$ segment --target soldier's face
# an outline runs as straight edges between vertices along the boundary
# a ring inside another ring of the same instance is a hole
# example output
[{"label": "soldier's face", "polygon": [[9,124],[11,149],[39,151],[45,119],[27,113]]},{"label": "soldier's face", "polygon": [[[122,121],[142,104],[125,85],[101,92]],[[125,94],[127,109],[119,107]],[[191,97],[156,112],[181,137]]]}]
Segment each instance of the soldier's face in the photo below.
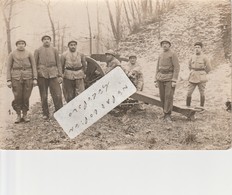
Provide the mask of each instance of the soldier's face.
[{"label": "soldier's face", "polygon": [[18,42],[17,45],[17,49],[20,50],[24,50],[25,46],[26,46],[24,42]]},{"label": "soldier's face", "polygon": [[50,46],[51,42],[50,38],[48,37],[44,37],[43,42],[44,45],[46,46]]},{"label": "soldier's face", "polygon": [[162,47],[164,51],[165,51],[169,50],[170,46],[170,44],[166,42],[164,42],[163,44],[162,42]]},{"label": "soldier's face", "polygon": [[202,50],[201,46],[197,45],[195,47],[195,52],[196,54],[200,54]]},{"label": "soldier's face", "polygon": [[114,57],[110,54],[106,54],[106,61],[108,62],[112,60],[113,58]]},{"label": "soldier's face", "polygon": [[129,60],[132,65],[136,63],[137,58],[135,57],[130,57]]},{"label": "soldier's face", "polygon": [[70,43],[69,45],[69,49],[71,52],[75,52],[76,50],[77,44],[75,43]]}]

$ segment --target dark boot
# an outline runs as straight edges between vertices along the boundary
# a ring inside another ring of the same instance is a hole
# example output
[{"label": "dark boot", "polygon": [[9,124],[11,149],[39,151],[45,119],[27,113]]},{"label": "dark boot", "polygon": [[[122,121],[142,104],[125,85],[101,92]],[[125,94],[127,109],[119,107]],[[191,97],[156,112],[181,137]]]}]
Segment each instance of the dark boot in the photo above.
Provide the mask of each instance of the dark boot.
[{"label": "dark boot", "polygon": [[22,118],[24,122],[30,122],[30,119],[28,117],[27,112],[23,112],[23,117]]},{"label": "dark boot", "polygon": [[200,99],[200,106],[203,107],[204,107],[205,100],[205,96],[201,96]]},{"label": "dark boot", "polygon": [[16,124],[21,122],[21,112],[17,112],[17,117],[15,121]]},{"label": "dark boot", "polygon": [[187,97],[186,100],[186,106],[189,107],[190,107],[191,103],[191,97]]}]

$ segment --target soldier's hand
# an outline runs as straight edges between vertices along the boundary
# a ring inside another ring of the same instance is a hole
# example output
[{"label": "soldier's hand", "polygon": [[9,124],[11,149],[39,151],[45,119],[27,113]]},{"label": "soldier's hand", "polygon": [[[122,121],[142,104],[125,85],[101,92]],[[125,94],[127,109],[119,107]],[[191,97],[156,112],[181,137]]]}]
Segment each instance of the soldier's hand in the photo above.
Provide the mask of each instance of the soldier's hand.
[{"label": "soldier's hand", "polygon": [[33,87],[37,86],[37,80],[35,78],[33,81]]},{"label": "soldier's hand", "polygon": [[63,78],[62,77],[58,77],[58,82],[60,85],[63,81]]},{"label": "soldier's hand", "polygon": [[155,80],[155,87],[158,88],[158,84]]},{"label": "soldier's hand", "polygon": [[172,86],[173,88],[176,87],[176,82],[172,82]]},{"label": "soldier's hand", "polygon": [[10,89],[12,86],[12,82],[11,81],[7,81],[7,85]]}]

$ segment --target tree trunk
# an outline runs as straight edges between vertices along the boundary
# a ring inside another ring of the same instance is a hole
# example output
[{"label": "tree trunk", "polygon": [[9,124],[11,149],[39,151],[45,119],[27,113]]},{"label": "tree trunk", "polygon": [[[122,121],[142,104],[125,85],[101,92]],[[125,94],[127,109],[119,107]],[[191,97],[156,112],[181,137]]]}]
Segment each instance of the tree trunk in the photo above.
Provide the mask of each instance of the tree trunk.
[{"label": "tree trunk", "polygon": [[97,36],[96,47],[97,53],[100,53],[100,43],[101,33],[100,26],[99,11],[99,4],[98,0],[97,1]]},{"label": "tree trunk", "polygon": [[53,20],[51,16],[50,5],[50,0],[47,4],[47,9],[50,23],[51,23],[52,32],[53,36],[53,45],[55,48],[56,44],[56,33],[54,24]]},{"label": "tree trunk", "polygon": [[131,34],[132,30],[132,29],[129,18],[126,6],[125,1],[123,1],[123,4],[125,12],[128,25],[128,27],[130,31]]},{"label": "tree trunk", "polygon": [[90,19],[88,5],[88,1],[86,5],[88,19],[89,33],[89,37],[90,51],[90,56],[92,53],[92,33]]},{"label": "tree trunk", "polygon": [[135,2],[135,0],[132,0],[137,13],[138,17],[139,24],[141,24],[142,20],[141,19],[141,13],[139,9],[139,8]]},{"label": "tree trunk", "polygon": [[116,6],[116,36],[117,34],[116,38],[116,42],[118,46],[119,41],[120,42],[122,34],[121,23],[121,5],[120,0],[118,0],[115,2]]},{"label": "tree trunk", "polygon": [[[7,42],[7,49],[8,55],[11,51],[12,53],[11,38],[11,25],[12,13],[14,4],[13,0],[10,0],[8,4],[6,5],[2,5],[2,11],[3,15],[6,28]],[[7,17],[5,11],[5,10],[8,5],[9,7],[9,13]]]},{"label": "tree trunk", "polygon": [[115,39],[117,38],[117,34],[114,22],[112,14],[110,7],[109,2],[110,1],[106,0],[106,2],[108,10],[110,21],[113,35]]}]

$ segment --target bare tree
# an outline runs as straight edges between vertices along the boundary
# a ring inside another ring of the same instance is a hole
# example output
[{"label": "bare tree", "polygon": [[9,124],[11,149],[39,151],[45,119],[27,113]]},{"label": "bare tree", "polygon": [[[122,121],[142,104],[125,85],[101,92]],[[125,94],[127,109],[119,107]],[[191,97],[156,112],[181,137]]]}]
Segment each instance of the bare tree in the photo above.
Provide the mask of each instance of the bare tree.
[{"label": "bare tree", "polygon": [[131,25],[128,13],[125,1],[123,1],[123,4],[126,17],[128,26],[130,33],[133,31]]},{"label": "bare tree", "polygon": [[64,41],[66,30],[66,24],[65,26],[64,24],[63,29],[61,37],[61,53],[65,52],[64,51]]},{"label": "bare tree", "polygon": [[90,48],[90,56],[92,53],[92,32],[90,20],[89,9],[88,4],[88,0],[86,2],[86,7],[88,19],[89,33]]},{"label": "bare tree", "polygon": [[139,25],[142,23],[142,16],[141,15],[143,14],[141,14],[139,2],[137,2],[137,5],[135,1],[136,0],[132,0],[136,11],[137,13]]},{"label": "bare tree", "polygon": [[147,19],[148,11],[148,0],[141,0],[141,7],[143,20]]},{"label": "bare tree", "polygon": [[97,48],[96,46],[97,50],[97,53],[101,52],[100,51],[100,41],[101,33],[100,24],[99,9],[99,4],[98,0],[97,1],[97,39],[96,44]]},{"label": "bare tree", "polygon": [[53,37],[53,45],[55,48],[56,44],[56,32],[54,23],[53,19],[51,15],[51,1],[49,0],[40,0],[45,4],[47,11],[48,15],[51,26]]},{"label": "bare tree", "polygon": [[122,4],[120,0],[115,0],[115,10],[116,14],[115,19],[115,23],[114,21],[111,9],[109,3],[109,1],[107,0],[105,0],[106,2],[109,14],[110,21],[113,35],[115,39],[117,45],[118,45],[122,37],[121,19],[121,12]]},{"label": "bare tree", "polygon": [[17,28],[21,26],[11,27],[11,22],[14,15],[13,14],[13,9],[15,5],[17,2],[21,2],[22,0],[21,1],[17,0],[0,0],[0,4],[3,16],[6,29],[7,43],[7,50],[9,54],[12,50],[11,41],[11,34],[12,30],[16,29]]}]

